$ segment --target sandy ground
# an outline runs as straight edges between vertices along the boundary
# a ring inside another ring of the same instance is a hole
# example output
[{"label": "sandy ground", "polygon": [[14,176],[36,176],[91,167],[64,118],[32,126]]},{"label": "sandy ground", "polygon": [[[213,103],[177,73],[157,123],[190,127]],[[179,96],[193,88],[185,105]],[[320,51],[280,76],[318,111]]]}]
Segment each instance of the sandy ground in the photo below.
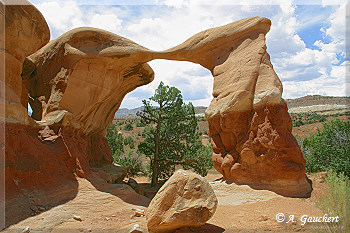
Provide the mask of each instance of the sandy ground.
[{"label": "sandy ground", "polygon": [[[324,191],[326,186],[321,175],[312,175],[313,185],[314,190],[311,197],[306,199],[302,198],[288,198],[280,196],[272,192],[264,190],[254,190],[249,187],[244,185],[240,186],[233,184],[229,185],[216,180],[220,178],[220,174],[209,174],[206,178],[212,186],[218,199],[219,204],[215,214],[206,224],[200,228],[194,229],[182,229],[175,232],[257,232],[265,231],[290,232],[300,231],[311,232],[316,225],[312,223],[307,223],[302,227],[300,219],[301,215],[316,216],[323,216],[320,210],[316,207],[315,202]],[[84,179],[78,178],[79,187],[76,197],[69,201],[21,221],[4,230],[4,232],[22,232],[27,226],[31,232],[128,232],[135,224],[139,224],[144,231],[147,232],[146,221],[144,216],[138,217],[134,216],[136,208],[143,210],[147,209],[147,204],[141,205],[135,205],[127,203],[109,192],[98,191],[90,182]],[[282,223],[278,223],[275,215],[279,213],[283,213],[287,219]],[[294,215],[295,222],[286,223],[291,215]],[[146,182],[147,178],[137,178],[138,182]],[[79,216],[81,221],[73,219],[74,216]],[[119,185],[117,189],[123,189]]]}]

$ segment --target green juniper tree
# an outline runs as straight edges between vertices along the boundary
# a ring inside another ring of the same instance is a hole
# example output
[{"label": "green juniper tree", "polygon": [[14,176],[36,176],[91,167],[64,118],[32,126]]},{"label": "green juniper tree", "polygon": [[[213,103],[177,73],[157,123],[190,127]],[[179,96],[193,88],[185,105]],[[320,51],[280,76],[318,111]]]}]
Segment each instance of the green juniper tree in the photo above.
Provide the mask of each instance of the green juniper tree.
[{"label": "green juniper tree", "polygon": [[115,124],[111,123],[108,128],[106,138],[111,149],[111,152],[113,156],[115,153],[119,154],[124,152],[124,146],[123,142],[124,140],[122,134],[118,133],[117,129]]},{"label": "green juniper tree", "polygon": [[115,124],[111,123],[107,130],[107,134],[106,136],[108,143],[110,147],[114,162],[115,163],[127,168],[128,177],[138,175],[139,173],[143,173],[142,161],[141,160],[139,155],[134,153],[131,150],[126,153],[125,151],[124,153],[124,145],[129,145],[130,148],[134,148],[134,142],[133,137],[129,136],[124,139],[121,133],[118,133]]},{"label": "green juniper tree", "polygon": [[[211,148],[202,145],[197,130],[198,128],[193,105],[184,103],[181,93],[177,88],[164,85],[162,81],[156,90],[154,95],[148,100],[143,100],[143,111],[136,113],[141,118],[141,122],[147,125],[144,130],[145,140],[138,145],[138,150],[150,158],[150,164],[149,169],[152,175],[151,183],[153,187],[157,183],[159,179],[166,179],[170,177],[175,170],[175,165],[180,165],[186,169],[192,169],[196,172],[202,175],[206,175],[211,166]],[[156,104],[152,106],[152,102]]]}]

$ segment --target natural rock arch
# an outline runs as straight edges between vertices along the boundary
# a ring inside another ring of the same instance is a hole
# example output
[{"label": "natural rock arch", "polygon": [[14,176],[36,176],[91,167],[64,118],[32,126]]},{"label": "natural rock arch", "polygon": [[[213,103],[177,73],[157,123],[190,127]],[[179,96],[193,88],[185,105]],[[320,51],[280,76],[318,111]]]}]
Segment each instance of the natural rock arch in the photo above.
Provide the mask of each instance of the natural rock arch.
[{"label": "natural rock arch", "polygon": [[[304,159],[295,139],[291,134],[291,120],[287,112],[286,103],[281,99],[282,85],[272,67],[265,45],[265,36],[270,27],[270,20],[259,17],[253,17],[198,33],[176,47],[160,52],[151,51],[127,39],[102,30],[91,28],[79,28],[68,32],[48,44],[25,60],[23,68],[23,76],[30,94],[36,100],[41,99],[42,124],[51,124],[62,119],[62,125],[73,126],[88,134],[104,134],[124,96],[138,86],[147,84],[153,80],[153,71],[146,62],[156,59],[181,60],[197,63],[210,70],[214,78],[213,99],[205,114],[209,124],[209,135],[212,140],[214,166],[227,180],[273,190],[279,193],[290,196],[306,196],[310,191],[310,187],[305,178]],[[38,87],[37,83],[48,83],[51,85]]]},{"label": "natural rock arch", "polygon": [[[213,99],[206,112],[206,117],[209,123],[209,135],[212,139],[214,167],[221,173],[227,181],[250,185],[255,188],[271,190],[286,196],[299,197],[309,196],[312,188],[306,179],[304,166],[305,161],[295,139],[291,134],[292,125],[285,101],[281,98],[282,85],[270,62],[265,43],[265,35],[269,31],[271,22],[267,18],[254,17],[245,19],[223,26],[206,30],[195,35],[176,47],[160,52],[150,50],[127,39],[103,30],[92,28],[78,28],[70,31],[50,42],[24,60],[22,71],[23,84],[16,83],[22,87],[21,100],[24,110],[27,104],[23,98],[23,92],[28,91],[32,108],[37,121],[26,120],[18,123],[39,129],[44,126],[50,126],[63,140],[51,143],[63,143],[68,152],[60,158],[46,163],[60,163],[65,169],[87,178],[91,172],[91,167],[99,167],[110,164],[112,159],[105,137],[106,130],[125,95],[139,86],[147,84],[153,80],[154,74],[147,62],[156,59],[180,60],[197,63],[210,70],[214,78]],[[6,115],[4,119],[20,119],[13,110]],[[10,167],[6,179],[11,181],[16,172]],[[17,151],[11,151],[6,157],[14,157]],[[33,155],[33,160],[41,160],[41,156]],[[22,175],[30,175],[30,171]]]}]

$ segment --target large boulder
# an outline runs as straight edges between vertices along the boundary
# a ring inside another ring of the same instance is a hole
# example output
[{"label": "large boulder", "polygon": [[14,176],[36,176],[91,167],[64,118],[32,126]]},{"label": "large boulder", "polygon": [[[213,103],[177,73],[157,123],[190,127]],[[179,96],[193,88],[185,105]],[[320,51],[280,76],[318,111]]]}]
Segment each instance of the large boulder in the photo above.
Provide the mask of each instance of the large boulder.
[{"label": "large boulder", "polygon": [[199,227],[203,225],[212,217],[216,210],[218,202],[213,190],[209,183],[201,176],[190,171],[184,170],[177,170],[171,177],[161,188],[151,202],[146,213],[147,225],[150,232],[171,232],[179,228],[186,227]]}]

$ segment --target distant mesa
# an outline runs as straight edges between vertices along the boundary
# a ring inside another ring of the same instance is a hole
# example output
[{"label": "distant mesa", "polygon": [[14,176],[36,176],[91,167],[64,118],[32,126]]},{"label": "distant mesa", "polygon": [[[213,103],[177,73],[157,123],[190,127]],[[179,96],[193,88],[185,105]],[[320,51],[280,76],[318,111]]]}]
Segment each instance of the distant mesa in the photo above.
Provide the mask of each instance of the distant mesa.
[{"label": "distant mesa", "polygon": [[[293,99],[286,99],[289,114],[290,113],[301,113],[313,111],[314,112],[323,112],[327,113],[328,111],[339,110],[350,110],[350,97],[320,96],[322,95],[309,95],[307,96],[301,97]],[[137,118],[136,113],[142,110],[142,107],[132,108],[134,109],[122,108],[118,109],[115,115],[115,118],[123,119],[124,118]],[[207,107],[203,106],[195,106],[195,112],[197,116],[204,116]]]}]

